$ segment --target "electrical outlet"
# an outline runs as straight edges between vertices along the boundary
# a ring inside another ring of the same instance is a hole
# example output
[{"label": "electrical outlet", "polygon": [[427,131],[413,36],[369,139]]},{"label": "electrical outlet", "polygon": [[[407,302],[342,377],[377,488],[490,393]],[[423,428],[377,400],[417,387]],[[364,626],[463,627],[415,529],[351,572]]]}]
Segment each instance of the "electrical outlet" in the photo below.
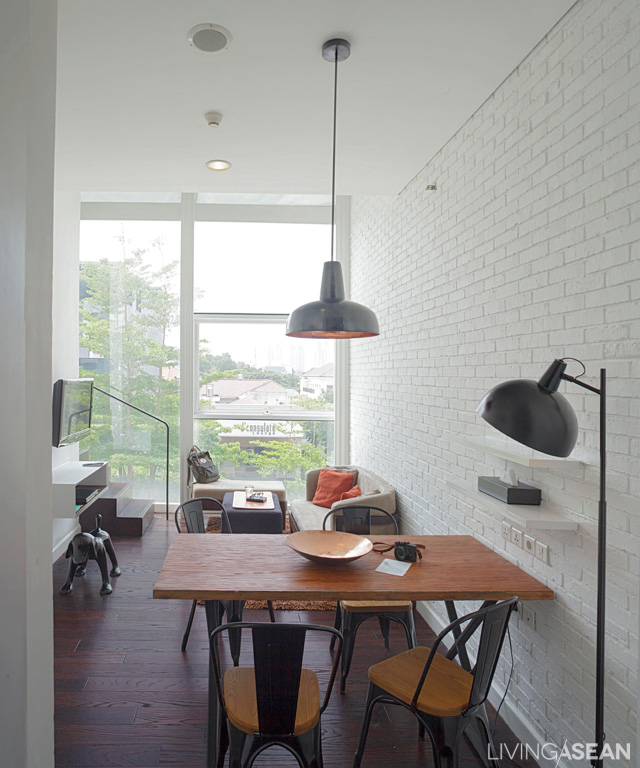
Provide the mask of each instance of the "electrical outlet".
[{"label": "electrical outlet", "polygon": [[536,630],[536,615],[534,610],[529,606],[523,603],[521,605],[521,617],[523,622],[529,626],[532,630]]},{"label": "electrical outlet", "polygon": [[535,556],[544,563],[548,563],[548,546],[540,541],[536,541],[535,546]]},{"label": "electrical outlet", "polygon": [[524,550],[531,555],[535,555],[535,546],[536,540],[531,536],[525,533],[524,536]]},{"label": "electrical outlet", "polygon": [[504,519],[501,523],[501,534],[504,539],[511,540],[511,526],[509,522]]},{"label": "electrical outlet", "polygon": [[517,546],[522,547],[522,535],[523,535],[521,530],[517,528],[512,526],[511,529],[511,542]]}]

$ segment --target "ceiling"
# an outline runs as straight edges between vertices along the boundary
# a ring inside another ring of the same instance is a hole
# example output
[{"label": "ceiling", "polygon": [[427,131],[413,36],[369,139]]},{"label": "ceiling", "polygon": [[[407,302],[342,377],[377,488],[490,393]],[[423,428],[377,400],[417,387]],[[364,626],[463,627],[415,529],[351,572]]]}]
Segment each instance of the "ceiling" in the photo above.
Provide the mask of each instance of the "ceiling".
[{"label": "ceiling", "polygon": [[[231,193],[325,194],[330,191],[333,67],[321,58],[323,41],[340,35],[352,43],[352,56],[339,66],[337,194],[397,194],[479,107],[576,0],[274,0],[59,0],[58,88],[56,144],[56,187],[84,191],[201,191]],[[231,31],[234,40],[225,52],[205,54],[188,45],[187,34],[191,27],[208,21]],[[225,173],[207,170],[204,162],[221,157],[233,163]],[[214,109],[225,116],[220,128],[207,127],[203,115]]]}]

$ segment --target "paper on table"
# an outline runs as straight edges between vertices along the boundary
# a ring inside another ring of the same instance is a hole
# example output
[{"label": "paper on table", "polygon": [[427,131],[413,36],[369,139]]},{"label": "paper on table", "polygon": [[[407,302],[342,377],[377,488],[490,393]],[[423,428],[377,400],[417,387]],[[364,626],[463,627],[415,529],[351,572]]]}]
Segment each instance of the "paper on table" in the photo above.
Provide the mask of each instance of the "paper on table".
[{"label": "paper on table", "polygon": [[402,576],[406,574],[411,565],[411,562],[403,562],[388,558],[385,558],[382,562],[376,569],[377,572],[393,575]]}]

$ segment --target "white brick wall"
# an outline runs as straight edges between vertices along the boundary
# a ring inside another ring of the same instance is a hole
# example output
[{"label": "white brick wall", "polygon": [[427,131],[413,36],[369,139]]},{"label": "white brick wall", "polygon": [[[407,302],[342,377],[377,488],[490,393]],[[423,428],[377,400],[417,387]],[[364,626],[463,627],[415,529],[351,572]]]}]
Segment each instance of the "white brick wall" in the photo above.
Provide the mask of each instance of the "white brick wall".
[{"label": "white brick wall", "polygon": [[[397,198],[361,197],[352,200],[351,296],[376,310],[382,331],[379,338],[351,342],[351,458],[395,484],[405,533],[470,533],[556,590],[554,602],[533,603],[538,623],[534,632],[517,619],[513,628],[517,664],[507,700],[512,712],[536,734],[557,743],[593,740],[595,577],[597,506],[598,397],[570,385],[561,386],[579,415],[580,434],[575,454],[589,464],[579,469],[529,470],[450,441],[448,437],[484,429],[475,409],[483,394],[496,383],[515,377],[537,378],[555,357],[576,356],[587,365],[587,381],[597,386],[600,366],[608,370],[609,561],[607,602],[606,729],[608,741],[632,742],[635,756],[638,668],[640,496],[640,279],[638,235],[639,187],[639,14],[636,0],[581,0],[428,164]],[[543,497],[579,523],[578,532],[533,531],[549,548],[549,565],[540,562],[500,537],[501,515],[451,487],[448,480],[474,486],[479,474],[500,474],[509,465],[524,479],[542,488]],[[505,663],[497,673],[496,686],[505,685],[508,669]],[[424,191],[427,184],[437,182],[438,192]]]}]

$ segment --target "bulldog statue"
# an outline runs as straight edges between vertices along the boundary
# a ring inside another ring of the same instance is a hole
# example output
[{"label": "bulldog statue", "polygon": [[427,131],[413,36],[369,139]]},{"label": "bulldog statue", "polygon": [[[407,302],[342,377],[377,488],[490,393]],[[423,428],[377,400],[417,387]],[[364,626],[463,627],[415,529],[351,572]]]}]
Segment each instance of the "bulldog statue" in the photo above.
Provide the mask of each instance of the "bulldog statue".
[{"label": "bulldog statue", "polygon": [[[109,575],[116,577],[121,575],[121,571],[118,565],[114,548],[109,533],[99,528],[102,517],[99,513],[96,517],[96,528],[89,533],[84,532],[76,534],[70,542],[65,557],[70,560],[66,583],[59,590],[61,594],[69,594],[72,589],[72,584],[75,577],[84,575],[88,560],[95,560],[98,564],[102,577],[102,586],[100,590],[100,595],[107,595],[112,593]],[[107,563],[107,554],[111,560],[112,568],[109,574]]]}]

